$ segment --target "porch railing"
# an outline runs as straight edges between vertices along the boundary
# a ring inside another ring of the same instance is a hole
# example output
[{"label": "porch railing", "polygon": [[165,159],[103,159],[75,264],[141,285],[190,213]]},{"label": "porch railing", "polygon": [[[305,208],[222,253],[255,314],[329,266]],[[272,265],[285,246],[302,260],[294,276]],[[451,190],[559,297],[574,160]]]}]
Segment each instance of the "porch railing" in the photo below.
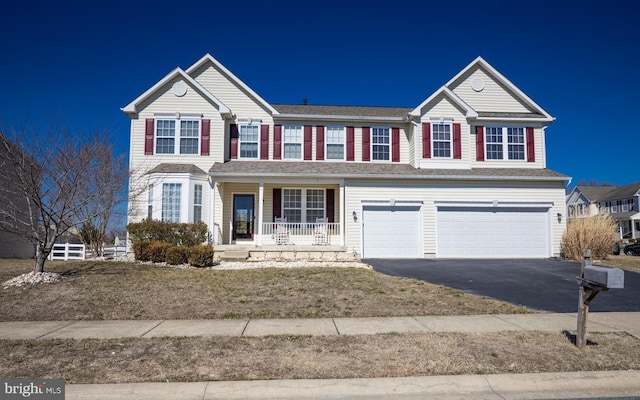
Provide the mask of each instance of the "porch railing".
[{"label": "porch railing", "polygon": [[321,245],[340,244],[341,223],[282,223],[271,222],[269,223],[263,223],[263,244],[292,244],[307,245],[314,244]]}]

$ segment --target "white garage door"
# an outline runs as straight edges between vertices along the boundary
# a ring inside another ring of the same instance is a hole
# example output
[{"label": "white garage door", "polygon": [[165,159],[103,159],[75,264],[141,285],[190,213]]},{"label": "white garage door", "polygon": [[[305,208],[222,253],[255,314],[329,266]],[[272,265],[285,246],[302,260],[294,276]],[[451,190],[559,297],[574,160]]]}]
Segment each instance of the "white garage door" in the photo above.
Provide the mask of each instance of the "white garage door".
[{"label": "white garage door", "polygon": [[549,215],[547,209],[466,208],[439,208],[437,216],[437,257],[442,258],[545,258],[550,257],[550,238]]},{"label": "white garage door", "polygon": [[420,206],[405,207],[389,206],[365,206],[363,210],[363,258],[423,258],[422,243]]}]

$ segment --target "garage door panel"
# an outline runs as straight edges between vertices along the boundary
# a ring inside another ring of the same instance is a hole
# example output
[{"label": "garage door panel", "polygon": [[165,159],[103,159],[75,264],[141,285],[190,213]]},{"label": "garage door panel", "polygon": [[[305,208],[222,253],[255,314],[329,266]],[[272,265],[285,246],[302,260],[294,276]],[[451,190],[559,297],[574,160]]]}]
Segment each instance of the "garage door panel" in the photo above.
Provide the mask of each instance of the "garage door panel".
[{"label": "garage door panel", "polygon": [[420,207],[365,206],[363,210],[363,258],[410,258],[422,257],[422,247]]},{"label": "garage door panel", "polygon": [[437,232],[438,242],[438,257],[463,258],[529,258],[548,257],[550,253],[549,248],[550,233],[548,211],[544,209],[493,209],[471,208],[440,208],[438,212]]}]

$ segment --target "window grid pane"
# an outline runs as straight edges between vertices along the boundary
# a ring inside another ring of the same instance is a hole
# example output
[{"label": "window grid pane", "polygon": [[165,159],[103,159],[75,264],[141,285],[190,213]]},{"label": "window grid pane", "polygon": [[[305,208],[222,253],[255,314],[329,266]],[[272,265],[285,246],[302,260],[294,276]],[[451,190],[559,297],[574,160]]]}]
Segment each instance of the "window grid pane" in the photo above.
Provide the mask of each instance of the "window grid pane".
[{"label": "window grid pane", "polygon": [[302,159],[302,126],[296,125],[283,126],[284,133],[283,136],[283,155],[284,159]]},{"label": "window grid pane", "polygon": [[451,158],[451,126],[448,124],[432,124],[433,157],[440,157]]},{"label": "window grid pane", "polygon": [[525,160],[525,144],[524,128],[507,128],[508,148],[508,158],[511,160]]},{"label": "window grid pane", "polygon": [[502,128],[496,127],[486,127],[486,147],[487,159],[494,160],[503,160],[503,149]]},{"label": "window grid pane", "polygon": [[203,221],[202,220],[202,202],[203,186],[201,185],[195,185],[194,188],[194,223]]},{"label": "window grid pane", "polygon": [[175,120],[158,120],[156,124],[156,154],[173,154],[175,150],[174,151],[175,141]]},{"label": "window grid pane", "polygon": [[177,183],[163,183],[162,208],[162,220],[168,222],[180,222],[180,211],[181,203],[180,199],[181,191],[181,184]]},{"label": "window grid pane", "polygon": [[335,159],[340,160],[344,159],[345,137],[345,132],[343,127],[326,127],[326,159]]},{"label": "window grid pane", "polygon": [[389,145],[390,141],[389,128],[372,128],[372,160],[389,160],[390,150]]},{"label": "window grid pane", "polygon": [[302,189],[283,189],[283,216],[287,218],[287,222],[297,223],[302,222],[301,218],[302,214]]},{"label": "window grid pane", "polygon": [[199,121],[188,120],[180,121],[180,154],[198,154],[198,149],[199,131]]},{"label": "window grid pane", "polygon": [[317,218],[324,218],[324,189],[307,189],[306,198],[306,223],[315,223]]}]

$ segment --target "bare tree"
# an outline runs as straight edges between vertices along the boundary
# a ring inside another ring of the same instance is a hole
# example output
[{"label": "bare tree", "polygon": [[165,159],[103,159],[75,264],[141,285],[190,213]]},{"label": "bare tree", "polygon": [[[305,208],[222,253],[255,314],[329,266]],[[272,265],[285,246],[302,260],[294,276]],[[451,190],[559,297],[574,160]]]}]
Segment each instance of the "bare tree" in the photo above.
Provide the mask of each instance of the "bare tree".
[{"label": "bare tree", "polygon": [[115,157],[106,135],[100,132],[81,132],[77,134],[61,129],[54,123],[44,131],[32,132],[25,130],[8,135],[0,131],[0,231],[9,232],[29,240],[36,248],[35,272],[43,272],[45,262],[50,253],[57,238],[75,228],[79,229],[84,225],[93,225],[103,235],[96,240],[103,238],[112,214],[118,205],[126,202],[127,166],[123,159]]}]

